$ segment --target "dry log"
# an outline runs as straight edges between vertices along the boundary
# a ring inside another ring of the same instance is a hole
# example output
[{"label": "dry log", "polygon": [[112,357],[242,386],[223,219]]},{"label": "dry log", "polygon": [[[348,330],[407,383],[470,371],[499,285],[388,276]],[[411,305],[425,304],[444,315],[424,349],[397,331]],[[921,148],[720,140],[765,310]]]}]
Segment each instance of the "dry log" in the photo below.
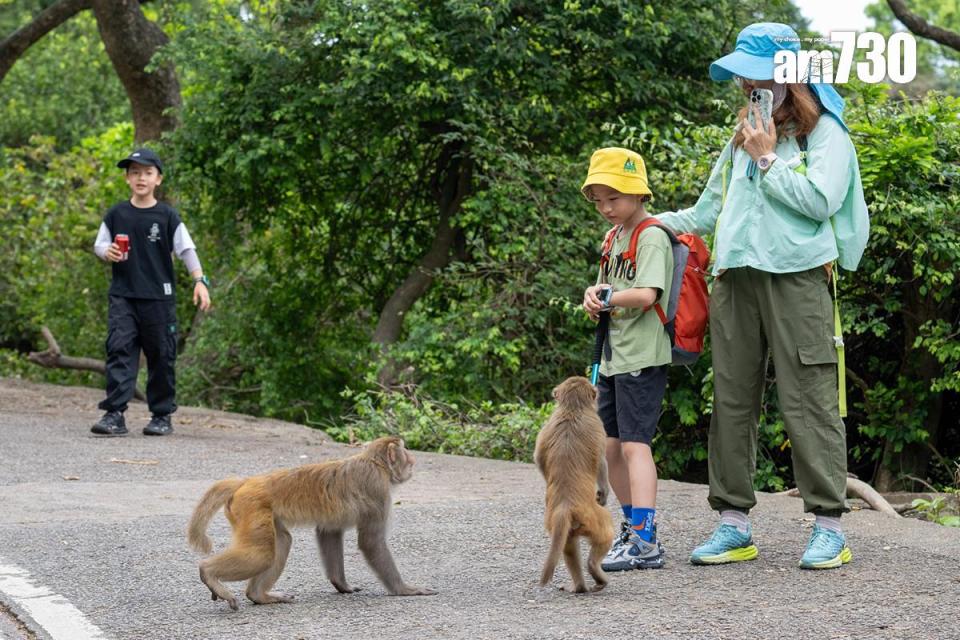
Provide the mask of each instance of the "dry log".
[{"label": "dry log", "polygon": [[[902,517],[890,504],[885,498],[868,484],[854,477],[847,477],[846,484],[846,493],[848,497],[854,497],[862,499],[865,502],[874,510],[898,518]],[[798,488],[792,488],[787,490],[774,494],[792,497],[801,497]]]},{"label": "dry log", "polygon": [[[47,368],[57,368],[90,371],[106,375],[106,366],[104,361],[91,358],[66,356],[62,352],[58,343],[48,327],[43,326],[40,330],[49,347],[45,351],[29,353],[27,357],[29,361]],[[135,397],[139,400],[146,400],[145,396],[138,388],[135,392]]]},{"label": "dry log", "polygon": [[886,499],[868,484],[855,478],[848,477],[846,486],[847,496],[857,497],[865,501],[872,509],[890,516],[898,518],[902,517],[890,504]]}]

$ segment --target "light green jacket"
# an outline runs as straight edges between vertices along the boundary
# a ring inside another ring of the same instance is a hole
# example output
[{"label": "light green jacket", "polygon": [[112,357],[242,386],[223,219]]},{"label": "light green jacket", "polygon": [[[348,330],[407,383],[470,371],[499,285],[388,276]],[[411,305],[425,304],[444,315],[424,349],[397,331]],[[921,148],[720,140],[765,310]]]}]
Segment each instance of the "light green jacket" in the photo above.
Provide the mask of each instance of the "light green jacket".
[{"label": "light green jacket", "polygon": [[[855,270],[864,252],[869,232],[869,221],[855,149],[847,133],[831,115],[824,114],[807,138],[806,164],[802,159],[799,145],[794,137],[781,137],[776,146],[777,160],[765,174],[758,170],[752,181],[745,175],[750,158],[742,148],[734,151],[730,141],[713,168],[705,190],[692,208],[657,215],[658,220],[678,232],[715,233],[713,273],[730,268],[747,266],[773,273],[798,272],[836,260],[843,269]],[[727,191],[725,202],[723,196],[725,182]],[[728,165],[732,152],[732,170]]]}]

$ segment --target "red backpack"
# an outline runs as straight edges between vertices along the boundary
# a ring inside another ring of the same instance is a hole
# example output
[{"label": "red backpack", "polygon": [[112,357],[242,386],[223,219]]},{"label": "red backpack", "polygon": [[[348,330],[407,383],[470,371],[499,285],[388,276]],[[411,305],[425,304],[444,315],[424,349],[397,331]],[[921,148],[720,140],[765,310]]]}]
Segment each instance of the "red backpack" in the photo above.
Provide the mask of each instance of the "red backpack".
[{"label": "red backpack", "polygon": [[[624,261],[636,263],[636,257],[638,238],[643,231],[651,226],[657,226],[667,234],[671,241],[674,262],[673,284],[665,312],[658,301],[653,306],[672,341],[672,365],[688,365],[694,363],[702,351],[708,316],[708,293],[705,275],[709,260],[709,251],[702,239],[695,234],[682,234],[678,236],[651,216],[643,221],[633,230],[628,248],[620,257]],[[609,231],[604,240],[600,264],[602,269],[609,261],[613,243],[621,228],[619,224]]]}]

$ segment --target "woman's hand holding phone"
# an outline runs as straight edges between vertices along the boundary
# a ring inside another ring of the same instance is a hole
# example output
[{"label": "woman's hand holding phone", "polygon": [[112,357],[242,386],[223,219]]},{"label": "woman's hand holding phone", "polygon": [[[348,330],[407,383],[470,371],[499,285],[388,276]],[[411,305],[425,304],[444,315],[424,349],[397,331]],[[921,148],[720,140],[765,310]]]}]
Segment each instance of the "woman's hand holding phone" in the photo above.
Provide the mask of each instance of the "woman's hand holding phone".
[{"label": "woman's hand holding phone", "polygon": [[772,92],[764,89],[755,89],[751,94],[751,100],[748,113],[751,117],[743,122],[742,129],[744,136],[743,147],[755,162],[762,156],[775,152],[777,138],[776,127],[772,117],[769,113],[769,109],[772,104]]}]

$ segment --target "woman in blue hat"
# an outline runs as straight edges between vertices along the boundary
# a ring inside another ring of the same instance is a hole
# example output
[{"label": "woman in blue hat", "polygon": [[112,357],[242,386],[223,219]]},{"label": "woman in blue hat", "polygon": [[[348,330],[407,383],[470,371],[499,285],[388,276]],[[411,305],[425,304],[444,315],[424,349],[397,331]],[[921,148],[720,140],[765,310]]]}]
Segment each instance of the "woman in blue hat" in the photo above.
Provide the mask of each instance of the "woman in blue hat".
[{"label": "woman in blue hat", "polygon": [[747,97],[755,87],[770,89],[774,95],[772,120],[765,129],[757,110],[754,127],[747,118],[748,107],[741,110],[735,134],[723,150],[697,203],[692,208],[658,215],[658,219],[678,232],[713,233],[715,258],[710,308],[710,329],[714,375],[714,406],[709,435],[709,504],[720,513],[720,523],[709,540],[692,552],[691,563],[717,564],[754,559],[758,554],[747,513],[757,504],[753,489],[758,426],[768,355],[773,357],[779,403],[791,445],[795,479],[807,512],[815,514],[816,524],[799,564],[804,569],[838,568],[852,559],[839,519],[845,511],[846,461],[845,427],[841,419],[837,367],[842,342],[829,289],[834,261],[847,270],[855,270],[865,248],[869,225],[856,154],[843,120],[844,101],[829,84],[779,84],[774,81],[774,55],[778,50],[799,51],[799,37],[787,24],[761,23],[750,25],[739,34],[735,50],[710,65],[712,80],[734,80]]}]

